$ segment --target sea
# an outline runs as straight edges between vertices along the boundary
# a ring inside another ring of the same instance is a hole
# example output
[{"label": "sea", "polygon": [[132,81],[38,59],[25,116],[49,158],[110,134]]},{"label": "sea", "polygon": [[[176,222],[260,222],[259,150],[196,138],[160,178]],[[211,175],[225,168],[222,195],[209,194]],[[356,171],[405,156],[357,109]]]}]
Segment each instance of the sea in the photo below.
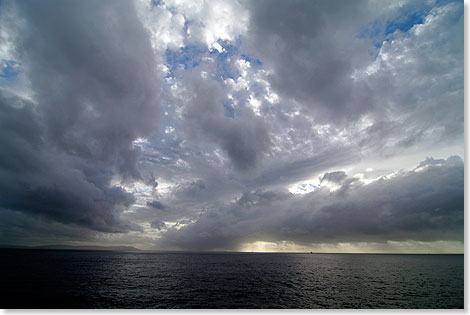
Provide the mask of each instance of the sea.
[{"label": "sea", "polygon": [[445,309],[464,309],[464,255],[347,254],[235,253],[174,253],[65,250],[0,249],[0,281],[1,291],[0,308],[6,309],[67,308],[77,309],[90,308],[109,309],[128,308],[167,309],[171,308],[196,309],[258,309],[262,308],[313,309],[424,309],[432,308]]}]

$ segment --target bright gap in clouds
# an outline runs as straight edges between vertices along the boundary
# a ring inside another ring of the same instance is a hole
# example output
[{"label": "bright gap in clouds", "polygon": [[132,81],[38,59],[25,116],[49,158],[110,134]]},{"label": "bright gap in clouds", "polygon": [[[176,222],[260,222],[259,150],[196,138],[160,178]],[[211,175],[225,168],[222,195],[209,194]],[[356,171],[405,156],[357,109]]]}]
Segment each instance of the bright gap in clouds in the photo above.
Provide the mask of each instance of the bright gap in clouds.
[{"label": "bright gap in clouds", "polygon": [[276,252],[283,252],[290,253],[294,252],[305,253],[390,253],[404,253],[427,254],[431,253],[450,254],[461,254],[463,243],[455,241],[440,241],[428,242],[406,241],[399,242],[389,241],[382,243],[352,243],[320,244],[300,245],[287,241],[273,242],[257,241],[252,243],[243,243],[239,250],[242,252],[255,252],[259,253]]},{"label": "bright gap in clouds", "polygon": [[0,158],[0,240],[5,244],[75,243],[129,245],[145,249],[194,250],[386,252],[463,252],[464,140],[463,3],[456,1],[273,1],[137,1],[95,2],[86,0],[69,4],[58,2],[2,2],[0,13],[0,143],[3,149]]}]

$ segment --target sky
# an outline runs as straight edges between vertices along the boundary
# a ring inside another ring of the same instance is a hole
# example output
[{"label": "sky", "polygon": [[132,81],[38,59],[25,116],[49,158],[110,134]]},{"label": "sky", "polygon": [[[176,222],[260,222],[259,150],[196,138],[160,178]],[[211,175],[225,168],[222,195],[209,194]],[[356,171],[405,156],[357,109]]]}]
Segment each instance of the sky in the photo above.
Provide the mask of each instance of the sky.
[{"label": "sky", "polygon": [[14,1],[2,0],[0,10],[0,244],[13,245],[127,245],[146,250],[221,251],[463,253],[464,244],[464,2],[460,1],[350,1],[212,0]]}]

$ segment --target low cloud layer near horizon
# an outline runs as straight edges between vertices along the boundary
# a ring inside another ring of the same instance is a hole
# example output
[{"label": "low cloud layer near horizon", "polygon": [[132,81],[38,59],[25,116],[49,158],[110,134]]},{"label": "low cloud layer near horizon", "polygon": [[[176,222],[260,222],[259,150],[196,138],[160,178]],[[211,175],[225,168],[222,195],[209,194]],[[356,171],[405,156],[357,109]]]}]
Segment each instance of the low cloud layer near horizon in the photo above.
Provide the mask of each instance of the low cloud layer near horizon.
[{"label": "low cloud layer near horizon", "polygon": [[84,1],[2,1],[0,7],[0,243],[16,245],[72,244],[129,245],[144,249],[193,250],[464,252],[464,9],[461,1],[171,1]]}]

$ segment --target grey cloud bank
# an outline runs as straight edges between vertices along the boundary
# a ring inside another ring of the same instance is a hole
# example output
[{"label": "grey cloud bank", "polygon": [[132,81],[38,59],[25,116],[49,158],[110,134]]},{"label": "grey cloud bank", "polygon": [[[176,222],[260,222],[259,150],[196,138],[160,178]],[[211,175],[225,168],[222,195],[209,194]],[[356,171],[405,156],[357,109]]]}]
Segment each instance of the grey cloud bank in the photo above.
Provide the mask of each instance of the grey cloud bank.
[{"label": "grey cloud bank", "polygon": [[[461,244],[451,250],[463,251],[464,171],[463,3],[459,2],[317,1],[216,1],[212,2],[144,1],[7,1],[0,3],[0,59],[2,66],[0,81],[0,243],[22,245],[65,244],[130,245],[145,249],[243,250],[246,243],[284,244],[281,250],[307,250],[319,245],[360,244],[365,251],[394,241],[412,251],[428,249],[444,253],[448,244]],[[9,68],[13,61],[18,65],[15,71]]]},{"label": "grey cloud bank", "polygon": [[14,96],[9,97],[2,91],[3,148],[2,179],[3,189],[1,207],[28,212],[34,215],[43,215],[64,223],[72,223],[103,231],[124,232],[130,229],[140,229],[135,224],[119,221],[119,214],[133,203],[134,197],[121,188],[109,185],[113,176],[118,175],[126,179],[141,177],[136,167],[140,149],[133,148],[131,142],[137,137],[150,131],[158,120],[158,81],[152,69],[154,64],[153,55],[148,39],[131,3],[118,1],[111,6],[105,3],[72,1],[39,3],[33,2],[3,3],[7,12],[16,12],[23,19],[13,21],[16,16],[9,16],[8,23],[16,52],[31,83],[35,104]]},{"label": "grey cloud bank", "polygon": [[387,240],[404,241],[411,239],[419,241],[454,240],[463,241],[463,163],[459,157],[451,157],[444,161],[426,160],[417,168],[411,171],[398,173],[390,178],[382,177],[366,185],[356,179],[346,180],[334,192],[328,188],[321,188],[309,194],[297,195],[276,191],[254,191],[243,194],[240,198],[223,208],[212,209],[203,214],[196,223],[181,229],[168,231],[165,235],[165,241],[182,245],[187,249],[193,248],[204,250],[215,248],[228,248],[237,251],[239,244],[260,241],[274,241],[283,240],[305,245],[313,243],[359,242],[382,242]]}]

